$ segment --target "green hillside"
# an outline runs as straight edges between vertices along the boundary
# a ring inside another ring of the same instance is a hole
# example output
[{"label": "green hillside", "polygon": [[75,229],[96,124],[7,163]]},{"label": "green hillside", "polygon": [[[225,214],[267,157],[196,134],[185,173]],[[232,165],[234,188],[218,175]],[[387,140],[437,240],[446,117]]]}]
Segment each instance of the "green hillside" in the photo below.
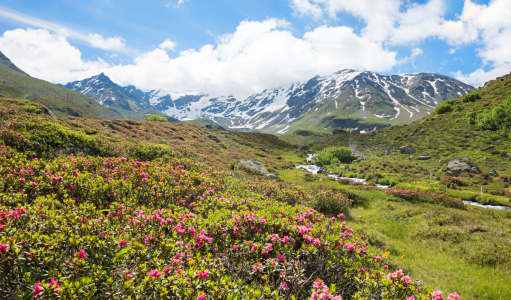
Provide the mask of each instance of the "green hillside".
[{"label": "green hillside", "polygon": [[0,51],[0,97],[26,99],[32,102],[40,103],[49,108],[58,116],[67,116],[68,98],[69,96],[69,115],[90,118],[101,118],[116,119],[123,118],[119,112],[103,107],[95,101],[81,94],[48,82],[30,76],[17,67],[4,55]]}]

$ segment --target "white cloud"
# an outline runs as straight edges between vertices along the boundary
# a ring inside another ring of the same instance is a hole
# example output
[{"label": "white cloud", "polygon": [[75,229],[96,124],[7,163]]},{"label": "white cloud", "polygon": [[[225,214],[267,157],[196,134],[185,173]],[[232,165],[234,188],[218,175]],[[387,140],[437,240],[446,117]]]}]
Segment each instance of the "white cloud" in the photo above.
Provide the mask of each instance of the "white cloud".
[{"label": "white cloud", "polygon": [[122,52],[128,52],[129,50],[125,49],[124,39],[117,37],[110,37],[105,39],[101,34],[85,34],[79,31],[63,26],[59,24],[47,21],[4,8],[0,6],[0,17],[15,22],[45,29],[56,33],[61,36],[65,36],[74,39],[82,41],[87,43],[93,47],[106,50],[114,50]]},{"label": "white cloud", "polygon": [[[298,13],[316,18],[320,15],[335,18],[338,13],[346,12],[363,20],[365,24],[361,31],[362,37],[381,42],[390,46],[405,45],[414,47],[428,38],[437,38],[454,47],[448,53],[453,54],[462,46],[472,43],[483,45],[478,53],[485,66],[491,66],[495,71],[486,72],[482,69],[475,71],[473,75],[462,75],[458,74],[459,78],[470,78],[472,84],[479,85],[499,70],[510,71],[506,68],[511,62],[511,42],[511,0],[491,0],[488,5],[474,3],[470,0],[465,0],[462,13],[453,20],[445,19],[447,0],[430,0],[423,4],[414,3],[404,0],[291,0],[293,9]],[[318,8],[320,12],[307,10],[308,5]],[[480,82],[475,83],[476,78],[480,78]]]},{"label": "white cloud", "polygon": [[301,15],[309,15],[316,19],[320,19],[322,17],[323,13],[321,8],[317,5],[312,3],[307,0],[290,0],[291,4],[291,7],[294,9],[295,13],[299,13]]},{"label": "white cloud", "polygon": [[413,48],[412,52],[410,56],[410,60],[411,64],[415,67],[415,60],[418,55],[420,55],[424,54],[423,50],[420,48]]},{"label": "white cloud", "polygon": [[177,8],[183,4],[184,3],[190,1],[188,0],[179,0],[176,5],[175,4],[174,6],[172,1],[166,4],[166,8],[170,8],[172,7]]},{"label": "white cloud", "polygon": [[32,76],[57,83],[66,83],[73,80],[82,79],[88,76],[93,76],[110,65],[101,60],[95,61],[84,61],[81,57],[81,52],[76,48],[69,44],[65,35],[54,34],[44,29],[16,29],[11,31],[6,31],[0,38],[0,50],[20,68]]},{"label": "white cloud", "polygon": [[176,6],[177,7],[178,7],[182,4],[189,1],[190,0],[179,0]]},{"label": "white cloud", "polygon": [[175,47],[177,46],[177,43],[168,39],[167,39],[157,47],[159,47],[161,49],[173,51],[175,51]]},{"label": "white cloud", "polygon": [[[306,33],[303,37],[296,37],[291,33],[290,24],[284,20],[270,19],[262,22],[241,22],[234,33],[220,36],[216,45],[206,45],[198,49],[190,49],[180,52],[177,58],[171,58],[162,46],[137,56],[132,63],[124,65],[112,65],[100,60],[96,61],[86,61],[82,60],[78,49],[70,45],[64,36],[50,33],[46,30],[22,30],[6,31],[0,41],[0,47],[13,62],[33,76],[56,82],[65,83],[72,80],[81,79],[103,72],[122,85],[133,84],[142,89],[161,88],[170,92],[200,92],[217,95],[232,93],[236,96],[244,97],[264,89],[308,79],[313,76],[327,74],[346,68],[361,70],[389,71],[396,63],[396,53],[383,48],[381,44],[359,37],[350,27],[334,27],[322,26]],[[166,40],[162,45],[169,45]]]},{"label": "white cloud", "polygon": [[125,44],[123,39],[119,37],[107,38],[105,39],[102,35],[96,34],[89,34],[89,42],[93,47],[106,50],[118,50],[124,48]]}]

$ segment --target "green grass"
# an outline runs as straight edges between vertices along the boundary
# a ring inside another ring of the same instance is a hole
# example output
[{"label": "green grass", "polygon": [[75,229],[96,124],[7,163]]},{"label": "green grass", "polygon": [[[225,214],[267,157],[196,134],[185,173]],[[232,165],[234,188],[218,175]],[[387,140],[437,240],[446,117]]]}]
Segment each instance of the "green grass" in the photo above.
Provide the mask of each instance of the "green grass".
[{"label": "green grass", "polygon": [[[456,290],[465,299],[511,299],[511,287],[508,283],[511,278],[510,268],[511,263],[509,255],[499,261],[496,266],[480,263],[477,258],[486,256],[494,243],[509,251],[511,212],[495,212],[485,213],[475,208],[471,209],[479,214],[422,203],[392,202],[380,199],[381,193],[374,192],[367,195],[372,197],[369,205],[357,207],[350,212],[354,219],[352,222],[354,229],[361,230],[369,236],[373,244],[380,249],[381,253],[390,252],[385,261],[391,266],[402,268],[408,272],[412,278],[424,280],[425,284],[435,289]],[[408,215],[412,212],[422,212],[433,212],[433,216],[429,217],[420,216],[416,219],[395,218],[400,215]],[[420,235],[450,232],[458,232],[460,236],[446,234],[444,239],[431,237],[425,238]],[[478,228],[486,232],[468,232]]]}]

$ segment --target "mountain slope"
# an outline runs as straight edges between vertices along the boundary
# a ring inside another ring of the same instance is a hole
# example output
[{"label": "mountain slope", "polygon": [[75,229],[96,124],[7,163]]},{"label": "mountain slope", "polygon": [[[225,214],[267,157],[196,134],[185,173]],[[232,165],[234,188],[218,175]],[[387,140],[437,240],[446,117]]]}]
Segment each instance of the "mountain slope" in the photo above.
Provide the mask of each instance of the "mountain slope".
[{"label": "mountain slope", "polygon": [[81,94],[36,78],[32,77],[15,66],[4,54],[0,52],[0,97],[20,98],[43,104],[53,110],[57,116],[66,116],[68,111],[67,106],[67,97],[69,97],[69,113],[74,116],[78,116],[92,118],[102,118],[117,119],[123,117],[116,111],[102,106],[91,99]]},{"label": "mountain slope", "polygon": [[268,89],[242,100],[229,96],[214,97],[195,93],[185,94],[171,94],[159,89],[145,93],[133,87],[120,87],[103,74],[80,81],[67,84],[66,87],[85,94],[106,106],[118,109],[130,109],[129,103],[134,102],[139,106],[133,109],[153,109],[182,120],[204,119],[208,118],[225,127],[240,130],[259,130],[265,132],[281,134],[295,128],[305,128],[321,130],[338,127],[355,128],[368,131],[388,127],[392,125],[409,123],[432,112],[435,107],[446,99],[459,97],[472,91],[473,87],[443,75],[424,73],[412,75],[402,75],[382,76],[372,72],[358,72],[351,70],[343,70],[327,76],[317,76],[307,81],[293,84],[287,87]]}]

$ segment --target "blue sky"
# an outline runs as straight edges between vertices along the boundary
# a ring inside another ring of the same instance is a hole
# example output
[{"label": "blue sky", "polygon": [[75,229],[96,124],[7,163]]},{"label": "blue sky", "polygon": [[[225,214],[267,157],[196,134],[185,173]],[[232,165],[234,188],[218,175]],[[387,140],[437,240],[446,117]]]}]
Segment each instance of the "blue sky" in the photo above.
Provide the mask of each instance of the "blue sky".
[{"label": "blue sky", "polygon": [[206,1],[198,0],[173,0],[137,1],[133,0],[49,1],[7,0],[0,3],[0,50],[31,75],[56,83],[62,83],[85,78],[103,72],[122,85],[133,84],[145,90],[160,88],[170,92],[197,92],[246,96],[263,89],[291,83],[318,75],[325,75],[344,68],[373,71],[383,74],[433,72],[455,77],[469,84],[478,85],[511,71],[511,0],[480,1],[442,0],[416,1],[394,0],[227,0]]}]

